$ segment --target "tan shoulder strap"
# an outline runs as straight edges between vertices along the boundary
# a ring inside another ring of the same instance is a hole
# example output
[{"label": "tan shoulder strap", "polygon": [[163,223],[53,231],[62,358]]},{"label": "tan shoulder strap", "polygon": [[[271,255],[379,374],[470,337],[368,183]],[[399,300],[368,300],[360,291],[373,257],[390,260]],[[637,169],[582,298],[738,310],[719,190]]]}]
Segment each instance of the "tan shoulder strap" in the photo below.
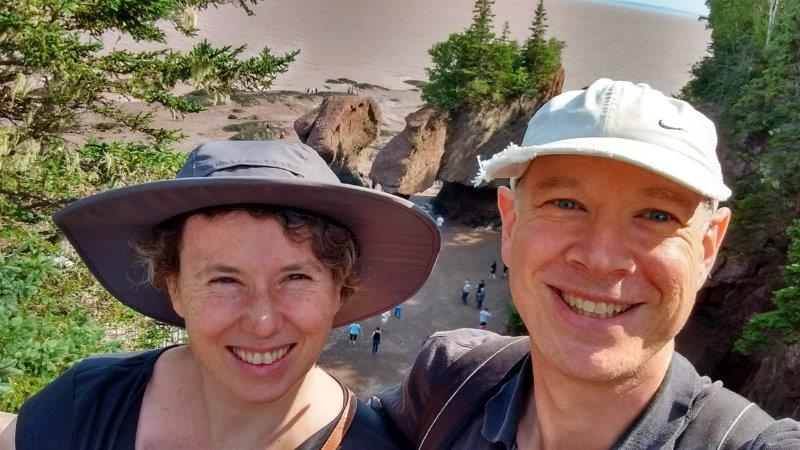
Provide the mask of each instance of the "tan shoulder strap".
[{"label": "tan shoulder strap", "polygon": [[346,399],[343,411],[334,429],[320,450],[336,450],[340,445],[352,422],[356,412],[357,400],[356,396],[348,389],[346,389]]}]

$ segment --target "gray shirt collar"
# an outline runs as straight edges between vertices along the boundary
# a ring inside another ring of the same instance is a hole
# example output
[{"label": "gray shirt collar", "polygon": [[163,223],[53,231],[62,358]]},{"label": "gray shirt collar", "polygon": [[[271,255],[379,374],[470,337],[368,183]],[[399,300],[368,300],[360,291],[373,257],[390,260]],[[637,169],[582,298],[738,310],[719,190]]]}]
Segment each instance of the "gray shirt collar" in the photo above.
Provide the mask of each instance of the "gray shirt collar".
[{"label": "gray shirt collar", "polygon": [[[707,377],[700,377],[690,363],[681,355],[673,352],[673,357],[664,379],[656,393],[640,416],[612,448],[616,450],[643,448],[661,448],[669,444],[683,431],[694,416],[692,412],[693,406],[704,396],[711,382]],[[524,404],[528,400],[532,385],[531,359],[529,353],[516,373],[504,383],[500,389],[487,403],[484,410],[484,420],[481,432],[486,441],[496,444],[504,444],[506,449],[513,448],[520,417]]]}]

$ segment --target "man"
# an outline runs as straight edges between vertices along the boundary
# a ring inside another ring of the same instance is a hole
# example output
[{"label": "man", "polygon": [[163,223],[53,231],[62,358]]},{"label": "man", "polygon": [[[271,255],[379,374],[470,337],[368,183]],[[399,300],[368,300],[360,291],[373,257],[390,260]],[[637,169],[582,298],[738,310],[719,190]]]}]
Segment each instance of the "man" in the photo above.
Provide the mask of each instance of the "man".
[{"label": "man", "polygon": [[464,305],[468,304],[467,303],[467,299],[472,287],[469,281],[470,280],[465,280],[463,285],[462,288],[461,300]]},{"label": "man", "polygon": [[492,314],[489,309],[490,308],[483,308],[479,313],[479,328],[481,329],[485,329],[487,325],[489,320],[492,316]]},{"label": "man", "polygon": [[375,331],[372,336],[372,354],[376,354],[378,351],[379,346],[381,339],[381,332],[380,327],[377,327]]},{"label": "man", "polygon": [[476,309],[480,310],[482,308],[482,304],[485,298],[485,287],[479,287],[477,291],[476,292]]},{"label": "man", "polygon": [[800,424],[788,419],[776,422],[756,406],[696,373],[691,364],[674,351],[675,337],[689,318],[698,291],[711,271],[730,219],[730,209],[716,207],[731,194],[723,182],[715,151],[716,139],[713,123],[685,102],[667,97],[648,86],[601,79],[584,90],[562,93],[543,106],[531,119],[521,147],[513,145],[482,164],[478,182],[510,177],[511,188],[498,188],[498,204],[502,221],[502,258],[511,270],[509,280],[512,297],[531,337],[511,339],[474,329],[433,334],[423,347],[417,361],[402,385],[381,395],[380,400],[387,413],[422,448],[585,449],[696,448],[800,448]]}]

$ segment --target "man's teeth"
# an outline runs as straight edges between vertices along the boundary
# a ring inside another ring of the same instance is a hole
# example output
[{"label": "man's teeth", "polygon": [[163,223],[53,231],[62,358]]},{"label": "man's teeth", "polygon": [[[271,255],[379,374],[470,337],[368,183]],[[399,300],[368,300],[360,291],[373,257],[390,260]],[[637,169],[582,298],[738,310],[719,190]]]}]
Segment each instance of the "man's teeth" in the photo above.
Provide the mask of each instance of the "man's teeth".
[{"label": "man's teeth", "polygon": [[591,301],[562,291],[562,298],[565,303],[569,305],[572,310],[577,313],[584,316],[594,318],[610,318],[616,316],[630,308],[632,306],[614,303],[610,303]]},{"label": "man's teeth", "polygon": [[290,346],[286,346],[274,351],[261,353],[257,352],[248,352],[235,347],[231,348],[236,356],[242,360],[252,364],[261,365],[271,364],[284,356],[290,348]]}]

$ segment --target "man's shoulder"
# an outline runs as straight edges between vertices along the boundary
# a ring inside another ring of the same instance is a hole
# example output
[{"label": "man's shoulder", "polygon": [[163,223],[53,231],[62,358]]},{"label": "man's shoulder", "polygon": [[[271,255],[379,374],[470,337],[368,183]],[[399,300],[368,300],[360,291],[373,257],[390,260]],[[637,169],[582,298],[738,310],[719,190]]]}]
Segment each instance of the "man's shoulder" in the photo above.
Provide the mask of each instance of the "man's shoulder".
[{"label": "man's shoulder", "polygon": [[382,393],[378,397],[381,406],[404,432],[412,438],[416,436],[422,416],[432,396],[453,364],[472,350],[491,340],[508,338],[486,330],[464,328],[456,330],[435,333],[426,339],[414,363],[401,384]]}]

